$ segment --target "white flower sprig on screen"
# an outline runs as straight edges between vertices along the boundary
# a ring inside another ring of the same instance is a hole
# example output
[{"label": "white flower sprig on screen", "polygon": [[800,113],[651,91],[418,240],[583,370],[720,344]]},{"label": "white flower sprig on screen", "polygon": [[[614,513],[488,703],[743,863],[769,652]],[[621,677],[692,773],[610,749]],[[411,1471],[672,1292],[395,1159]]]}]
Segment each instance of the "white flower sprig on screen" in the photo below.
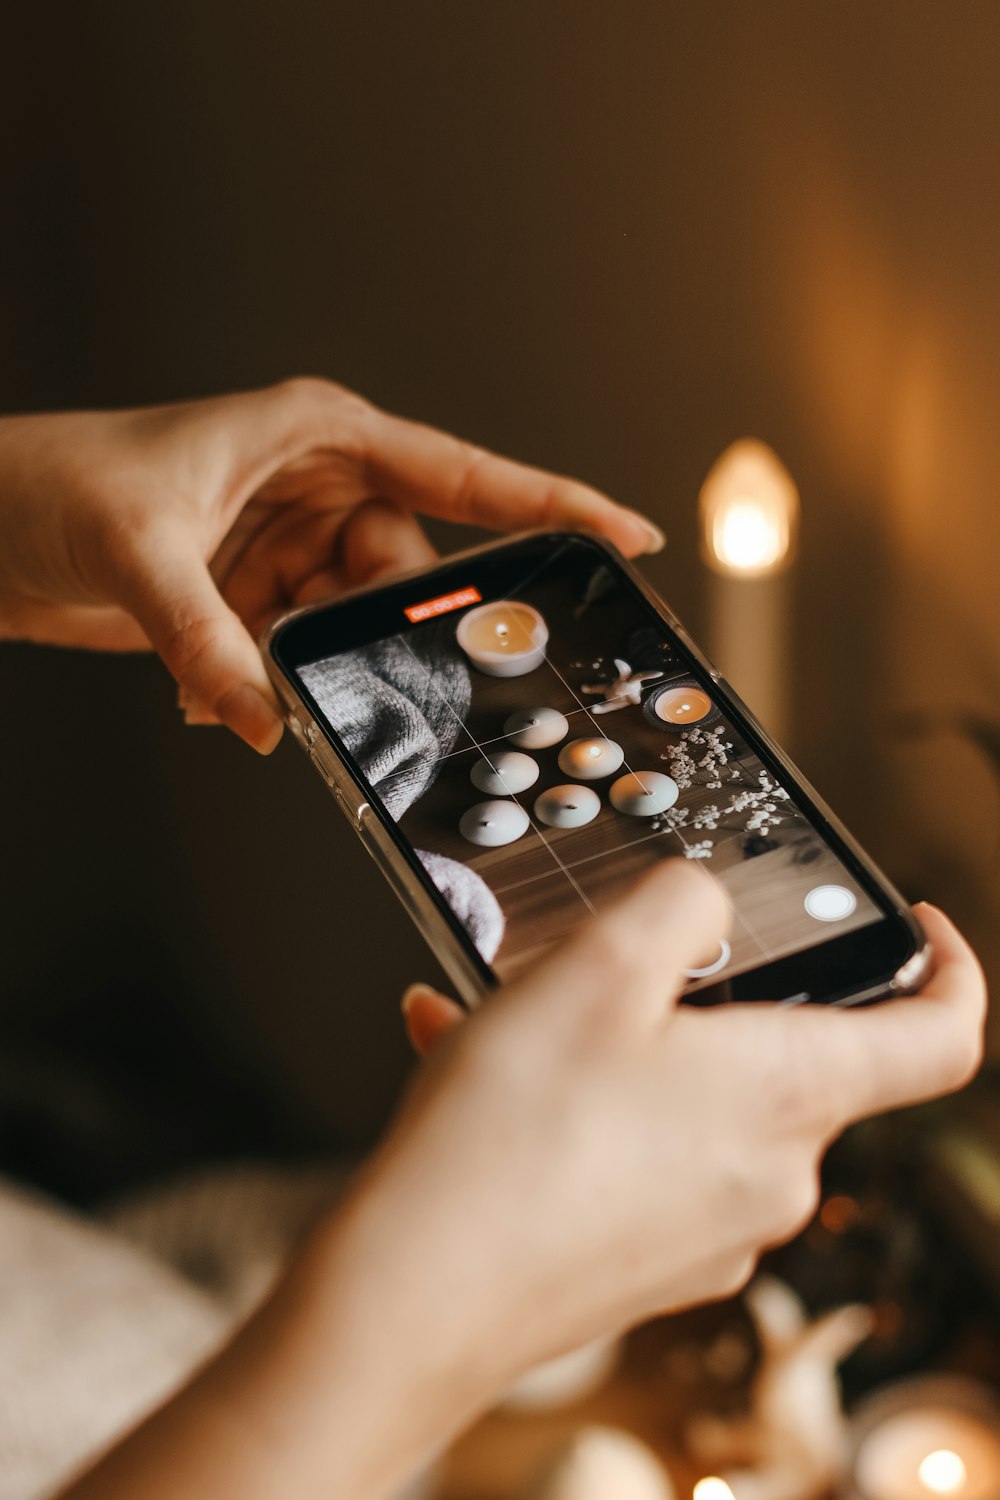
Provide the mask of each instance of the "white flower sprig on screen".
[{"label": "white flower sprig on screen", "polygon": [[[668,763],[669,773],[682,792],[693,789],[722,790],[724,776],[731,793],[726,799],[697,808],[675,806],[652,823],[656,831],[679,831],[686,829],[702,832],[726,831],[764,836],[785,819],[781,804],[788,801],[789,793],[777,784],[766,768],[753,773],[732,755],[734,744],[724,739],[725,729],[720,727],[710,730],[696,728],[684,732],[678,741],[669,746],[661,758]],[[700,840],[685,846],[685,857],[698,859],[711,858],[714,840]]]},{"label": "white flower sprig on screen", "polygon": [[711,858],[715,841],[709,840],[703,840],[696,843],[685,844],[683,852],[686,859],[700,860]]}]

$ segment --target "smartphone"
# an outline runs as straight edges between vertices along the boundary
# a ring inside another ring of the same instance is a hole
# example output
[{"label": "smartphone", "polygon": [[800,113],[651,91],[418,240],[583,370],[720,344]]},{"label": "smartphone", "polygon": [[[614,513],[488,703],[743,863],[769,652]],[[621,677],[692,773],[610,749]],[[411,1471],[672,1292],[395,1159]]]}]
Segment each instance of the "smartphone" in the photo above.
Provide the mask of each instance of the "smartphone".
[{"label": "smartphone", "polygon": [[663,858],[685,858],[722,881],[734,905],[727,940],[687,972],[684,1000],[700,1004],[756,1000],[843,1005],[863,1003],[918,988],[929,965],[929,945],[905,901],[842,827],[645,581],[610,544],[587,534],[536,533],[474,549],[427,570],[296,611],[274,623],[263,642],[265,658],[295,734],[469,1006],[532,962]]}]

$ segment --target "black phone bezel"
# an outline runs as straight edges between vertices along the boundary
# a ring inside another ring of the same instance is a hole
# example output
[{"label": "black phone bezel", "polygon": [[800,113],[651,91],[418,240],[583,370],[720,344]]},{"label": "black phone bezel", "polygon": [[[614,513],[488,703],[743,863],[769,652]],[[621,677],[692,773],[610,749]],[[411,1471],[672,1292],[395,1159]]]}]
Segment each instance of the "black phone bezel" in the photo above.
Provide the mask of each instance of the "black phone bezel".
[{"label": "black phone bezel", "polygon": [[524,584],[526,566],[549,561],[554,547],[572,543],[589,547],[660,629],[692,675],[728,715],[763,764],[789,786],[798,806],[887,918],[787,955],[718,983],[684,992],[685,1001],[696,1005],[801,999],[828,1005],[855,1002],[889,992],[896,975],[924,947],[922,933],[912,913],[870,859],[840,832],[785,754],[770,742],[740,699],[706,661],[677,622],[653,601],[601,540],[583,532],[534,533],[443,562],[427,570],[298,613],[276,628],[269,642],[271,656],[353,777],[363,797],[481,976],[484,990],[500,983],[495,972],[486,964],[347,748],[297,674],[297,668],[420,626],[409,622],[404,608],[422,600],[473,585],[485,599],[503,598]]}]

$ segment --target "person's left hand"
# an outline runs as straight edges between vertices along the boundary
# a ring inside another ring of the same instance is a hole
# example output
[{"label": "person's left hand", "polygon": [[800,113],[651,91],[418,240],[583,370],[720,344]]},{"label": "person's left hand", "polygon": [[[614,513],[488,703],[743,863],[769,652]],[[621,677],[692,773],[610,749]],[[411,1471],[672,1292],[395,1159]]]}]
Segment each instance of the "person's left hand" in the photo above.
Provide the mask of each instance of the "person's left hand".
[{"label": "person's left hand", "polygon": [[126,411],[29,416],[0,421],[0,635],[47,643],[115,650],[155,648],[180,685],[180,700],[190,722],[223,722],[263,754],[275,748],[283,725],[254,637],[274,613],[427,562],[435,555],[414,513],[506,531],[546,527],[585,528],[610,538],[627,556],[660,549],[664,537],[651,522],[584,485],[503,459],[436,430],[388,415],[342,387],[305,377],[253,392],[179,405]]}]

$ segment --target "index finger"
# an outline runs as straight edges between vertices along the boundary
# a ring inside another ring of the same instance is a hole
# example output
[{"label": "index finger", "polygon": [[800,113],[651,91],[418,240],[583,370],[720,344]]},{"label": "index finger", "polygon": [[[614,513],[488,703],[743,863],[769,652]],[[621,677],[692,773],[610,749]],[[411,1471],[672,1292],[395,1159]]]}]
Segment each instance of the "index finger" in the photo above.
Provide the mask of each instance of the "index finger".
[{"label": "index finger", "polygon": [[407,507],[438,518],[504,531],[546,528],[588,529],[606,536],[628,556],[660,551],[666,538],[653,522],[584,484],[504,458],[428,426],[393,416],[375,409],[369,418],[365,465],[373,490]]},{"label": "index finger", "polygon": [[799,1010],[787,1013],[790,1022],[805,1021],[815,1027],[816,1056],[822,1059],[823,1078],[828,1080],[827,1101],[837,1134],[850,1122],[956,1091],[973,1077],[982,1059],[987,990],[982,970],[972,950],[943,913],[927,904],[917,909],[934,953],[934,970],[920,995],[852,1012]]}]

